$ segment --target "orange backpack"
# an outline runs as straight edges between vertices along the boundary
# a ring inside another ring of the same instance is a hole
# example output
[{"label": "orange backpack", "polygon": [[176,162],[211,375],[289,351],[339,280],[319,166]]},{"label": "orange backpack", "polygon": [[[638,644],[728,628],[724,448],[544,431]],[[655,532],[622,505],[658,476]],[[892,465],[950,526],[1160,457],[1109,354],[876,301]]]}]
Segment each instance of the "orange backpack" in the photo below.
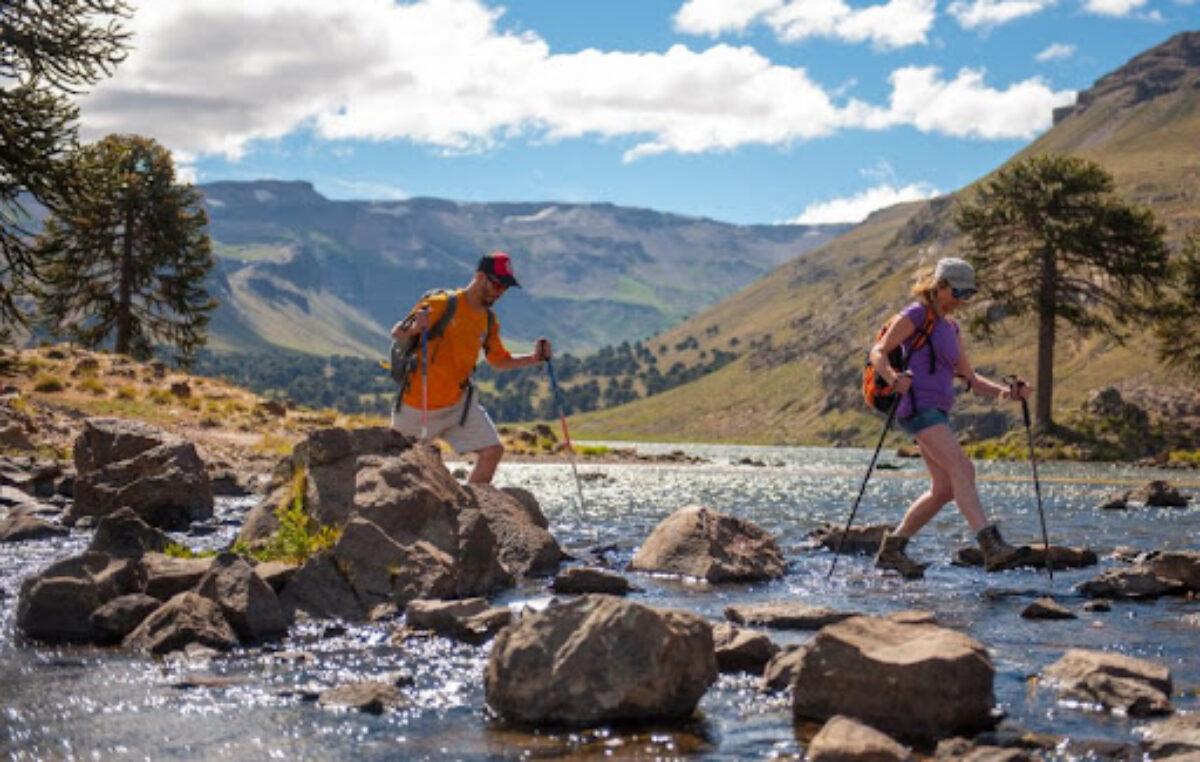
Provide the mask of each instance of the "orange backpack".
[{"label": "orange backpack", "polygon": [[[899,397],[871,363],[868,349],[868,356],[864,365],[862,389],[864,399],[868,406],[885,413],[889,412],[898,401]],[[932,309],[926,305],[924,322],[917,332],[891,351],[888,355],[888,363],[892,368],[901,373],[906,370],[909,357],[928,342],[938,318]],[[900,316],[896,315],[889,319],[879,330],[872,346],[880,341],[887,331]],[[930,343],[930,372],[932,373],[936,365],[936,352]]]}]

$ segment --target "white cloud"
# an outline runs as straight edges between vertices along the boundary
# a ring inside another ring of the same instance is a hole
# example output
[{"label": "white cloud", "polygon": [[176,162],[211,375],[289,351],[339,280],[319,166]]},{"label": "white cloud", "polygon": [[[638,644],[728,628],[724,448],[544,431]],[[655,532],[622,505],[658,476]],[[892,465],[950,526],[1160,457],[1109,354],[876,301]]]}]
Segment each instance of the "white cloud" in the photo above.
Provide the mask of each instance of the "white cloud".
[{"label": "white cloud", "polygon": [[715,36],[725,33],[740,33],[756,22],[764,23],[784,42],[797,42],[813,37],[833,38],[852,43],[869,42],[880,49],[892,49],[927,43],[927,35],[935,19],[935,0],[889,0],[885,3],[854,9],[842,0],[687,0],[674,17],[675,28],[682,32]]},{"label": "white cloud", "polygon": [[1053,43],[1036,55],[1035,60],[1039,62],[1045,62],[1070,58],[1076,51],[1076,47],[1072,45],[1060,43]]},{"label": "white cloud", "polygon": [[[509,140],[633,137],[626,161],[657,154],[723,151],[750,144],[781,145],[823,137],[847,128],[886,129],[907,124],[924,131],[979,138],[1027,137],[1050,125],[1052,107],[1073,101],[1073,93],[1053,92],[1039,80],[1026,80],[1000,90],[984,85],[982,72],[962,72],[951,82],[940,81],[937,69],[901,69],[893,74],[891,103],[879,107],[826,91],[801,68],[775,64],[750,47],[719,44],[697,51],[678,44],[663,52],[613,52],[591,49],[556,55],[538,35],[502,32],[496,25],[502,11],[486,7],[478,0],[356,0],[355,4],[313,0],[192,0],[186,3],[144,3],[132,23],[136,46],[126,63],[82,101],[84,135],[90,139],[109,132],[133,132],[154,137],[178,154],[241,156],[254,141],[269,141],[306,128],[325,139],[415,142],[450,152],[486,151]],[[895,0],[857,13],[900,9],[904,1],[924,5],[926,0]],[[817,5],[840,7],[840,0],[812,0]],[[854,15],[865,30],[874,16]]]},{"label": "white cloud", "polygon": [[867,189],[853,196],[835,199],[810,205],[798,216],[787,221],[786,224],[812,224],[857,223],[866,219],[869,214],[877,210],[889,207],[900,203],[930,198],[940,195],[940,191],[925,183],[916,183],[898,187],[888,184],[881,185]]},{"label": "white cloud", "polygon": [[1014,84],[1002,91],[984,85],[982,70],[962,69],[952,81],[940,79],[940,70],[935,67],[906,67],[894,71],[890,78],[893,89],[885,123],[876,126],[903,124],[911,125],[923,132],[970,138],[995,139],[1030,138],[1051,125],[1053,108],[1073,103],[1075,95],[1072,91],[1054,91],[1039,78],[1032,78]]},{"label": "white cloud", "polygon": [[715,36],[730,32],[739,33],[744,31],[754,22],[782,5],[781,0],[687,0],[674,16],[673,21],[676,29],[688,33]]},{"label": "white cloud", "polygon": [[948,13],[955,18],[963,29],[987,29],[1007,23],[1026,16],[1035,15],[1055,4],[1056,0],[956,0],[948,6]]},{"label": "white cloud", "polygon": [[1084,0],[1084,11],[1099,15],[1119,17],[1128,16],[1145,5],[1148,0]]}]

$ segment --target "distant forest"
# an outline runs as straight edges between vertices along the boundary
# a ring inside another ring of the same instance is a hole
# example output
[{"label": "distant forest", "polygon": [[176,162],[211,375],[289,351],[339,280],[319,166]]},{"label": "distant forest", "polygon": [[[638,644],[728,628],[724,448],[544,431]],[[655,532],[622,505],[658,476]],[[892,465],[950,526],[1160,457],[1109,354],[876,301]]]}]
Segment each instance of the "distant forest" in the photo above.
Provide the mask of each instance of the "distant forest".
[{"label": "distant forest", "polygon": [[[345,356],[322,357],[299,353],[216,353],[205,351],[195,361],[190,372],[225,380],[271,398],[314,408],[333,408],[345,413],[389,414],[396,387],[385,369],[377,361]],[[661,344],[656,353],[640,342],[609,346],[583,359],[568,353],[556,356],[553,362],[568,415],[614,406],[659,393],[694,380],[721,367],[736,358],[738,353],[719,350],[699,351],[697,341],[689,338],[675,346],[677,351],[697,350],[692,364],[676,361],[664,372],[658,368],[658,357],[668,350]],[[497,422],[512,423],[551,419],[557,415],[545,368],[538,367],[498,373],[482,362],[473,376],[482,402]]]}]

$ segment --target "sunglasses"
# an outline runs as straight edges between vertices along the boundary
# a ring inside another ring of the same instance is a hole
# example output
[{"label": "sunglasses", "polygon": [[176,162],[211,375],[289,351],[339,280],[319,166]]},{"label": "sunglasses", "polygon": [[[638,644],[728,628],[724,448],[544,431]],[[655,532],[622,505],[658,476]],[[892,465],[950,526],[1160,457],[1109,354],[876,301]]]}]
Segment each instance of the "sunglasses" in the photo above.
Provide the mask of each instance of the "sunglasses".
[{"label": "sunglasses", "polygon": [[961,289],[955,288],[951,288],[951,293],[954,298],[963,301],[969,300],[978,293],[977,289],[971,288]]},{"label": "sunglasses", "polygon": [[496,289],[501,292],[506,291],[509,286],[500,280],[494,277],[489,275],[487,278],[488,282]]}]

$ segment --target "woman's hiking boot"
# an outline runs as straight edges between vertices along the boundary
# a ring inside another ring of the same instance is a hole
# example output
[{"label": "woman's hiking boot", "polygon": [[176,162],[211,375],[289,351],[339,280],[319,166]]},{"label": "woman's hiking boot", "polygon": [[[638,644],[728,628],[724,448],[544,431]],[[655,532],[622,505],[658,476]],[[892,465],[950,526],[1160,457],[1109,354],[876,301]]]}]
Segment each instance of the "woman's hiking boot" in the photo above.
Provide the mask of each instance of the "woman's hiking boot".
[{"label": "woman's hiking boot", "polygon": [[918,579],[923,577],[926,566],[911,559],[905,552],[909,538],[892,535],[891,533],[885,533],[878,552],[875,558],[875,567],[882,569],[888,569],[898,571],[904,579]]},{"label": "woman's hiking boot", "polygon": [[1031,549],[1027,546],[1012,546],[1005,541],[1000,534],[997,523],[991,523],[979,531],[976,536],[983,553],[985,570],[989,572],[1004,570],[1018,565],[1029,556]]}]

